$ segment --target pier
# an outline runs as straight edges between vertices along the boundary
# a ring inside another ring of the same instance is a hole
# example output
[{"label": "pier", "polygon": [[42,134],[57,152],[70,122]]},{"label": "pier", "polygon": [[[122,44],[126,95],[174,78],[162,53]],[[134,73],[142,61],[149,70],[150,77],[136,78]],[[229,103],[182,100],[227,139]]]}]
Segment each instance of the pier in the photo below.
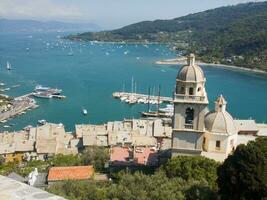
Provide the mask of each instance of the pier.
[{"label": "pier", "polygon": [[126,102],[130,104],[140,103],[149,104],[147,103],[154,104],[169,103],[173,103],[173,98],[171,97],[157,96],[142,94],[135,93],[119,92],[114,92],[113,95],[114,98],[120,98],[121,100]]}]

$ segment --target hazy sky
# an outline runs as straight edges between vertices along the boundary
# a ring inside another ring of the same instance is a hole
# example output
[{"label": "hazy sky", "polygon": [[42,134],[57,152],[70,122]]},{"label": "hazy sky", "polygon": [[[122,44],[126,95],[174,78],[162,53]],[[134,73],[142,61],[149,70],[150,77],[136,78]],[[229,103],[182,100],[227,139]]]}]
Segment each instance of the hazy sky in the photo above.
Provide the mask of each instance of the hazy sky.
[{"label": "hazy sky", "polygon": [[114,28],[145,20],[164,19],[174,18],[188,14],[197,12],[212,8],[229,5],[248,2],[248,0],[0,0],[0,18],[24,19],[47,20],[69,21],[74,22],[93,22],[104,28]]}]

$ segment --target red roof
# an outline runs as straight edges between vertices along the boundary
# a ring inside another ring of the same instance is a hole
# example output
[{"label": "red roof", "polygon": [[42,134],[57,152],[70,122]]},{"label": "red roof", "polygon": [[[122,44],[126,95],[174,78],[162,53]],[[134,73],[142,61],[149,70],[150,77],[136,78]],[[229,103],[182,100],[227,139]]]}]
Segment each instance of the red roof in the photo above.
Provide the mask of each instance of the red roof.
[{"label": "red roof", "polygon": [[[125,147],[112,147],[111,151],[110,160],[113,164],[114,165],[127,165],[131,164],[142,165],[156,165],[158,161],[158,155],[156,149],[147,147],[137,147],[134,149],[129,148]],[[132,162],[130,161],[131,159],[132,161]]]},{"label": "red roof", "polygon": [[73,166],[69,167],[54,167],[50,168],[48,176],[48,181],[52,181],[69,180],[85,180],[91,178],[94,172],[94,170],[92,166]]}]

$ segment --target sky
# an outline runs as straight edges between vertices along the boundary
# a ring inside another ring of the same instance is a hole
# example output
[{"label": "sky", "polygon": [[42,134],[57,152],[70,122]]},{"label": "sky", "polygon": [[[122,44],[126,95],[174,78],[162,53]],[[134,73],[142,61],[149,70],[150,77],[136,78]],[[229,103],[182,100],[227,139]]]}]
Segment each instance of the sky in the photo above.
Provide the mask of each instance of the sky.
[{"label": "sky", "polygon": [[146,20],[165,19],[169,19],[217,7],[249,2],[249,0],[0,0],[0,18],[17,19],[29,19],[47,21],[84,22],[94,23],[105,29],[112,29],[121,27],[133,23]]}]

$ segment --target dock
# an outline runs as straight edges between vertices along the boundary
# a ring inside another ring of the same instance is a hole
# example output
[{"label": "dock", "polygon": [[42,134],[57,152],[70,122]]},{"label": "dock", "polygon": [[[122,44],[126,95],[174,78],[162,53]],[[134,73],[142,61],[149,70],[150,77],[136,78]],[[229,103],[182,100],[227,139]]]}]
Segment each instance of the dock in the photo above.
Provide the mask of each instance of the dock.
[{"label": "dock", "polygon": [[173,103],[173,98],[171,97],[157,96],[142,94],[135,93],[119,92],[115,92],[111,95],[115,98],[118,98],[130,104],[140,103],[149,104],[147,103],[154,104],[169,103]]}]

